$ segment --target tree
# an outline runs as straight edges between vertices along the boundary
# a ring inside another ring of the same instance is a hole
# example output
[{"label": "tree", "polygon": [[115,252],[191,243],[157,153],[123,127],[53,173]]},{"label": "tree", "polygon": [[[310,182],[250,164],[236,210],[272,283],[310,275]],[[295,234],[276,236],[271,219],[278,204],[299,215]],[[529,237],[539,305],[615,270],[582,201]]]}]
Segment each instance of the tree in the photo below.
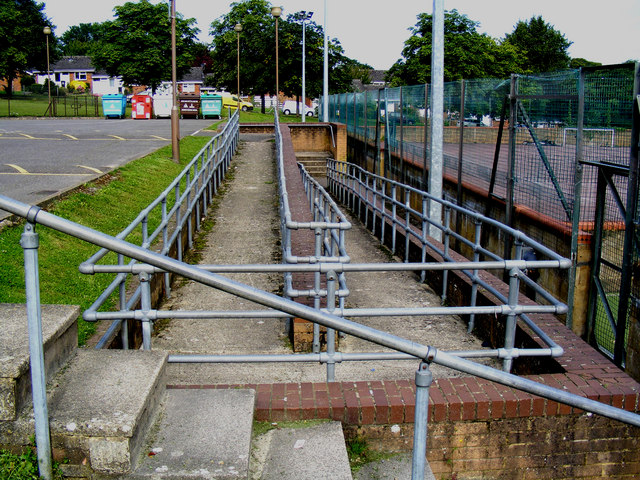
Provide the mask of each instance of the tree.
[{"label": "tree", "polygon": [[512,33],[505,36],[505,42],[516,47],[524,54],[524,62],[520,66],[528,73],[536,73],[547,72],[565,69],[569,68],[570,58],[567,52],[572,42],[566,39],[564,35],[553,27],[545,22],[541,16],[534,16],[528,22],[520,21],[516,24]]},{"label": "tree", "polygon": [[[11,97],[13,80],[30,69],[45,71],[47,66],[46,59],[46,40],[43,30],[45,26],[49,26],[53,31],[54,27],[43,12],[45,5],[31,0],[0,0],[0,78],[7,79],[7,94]],[[49,37],[50,62],[57,60],[56,51],[57,39],[53,33]]]},{"label": "tree", "polygon": [[93,23],[82,23],[78,25],[71,26],[68,30],[63,33],[60,38],[62,55],[69,56],[83,56],[90,55],[95,46],[102,40],[103,34],[103,24],[98,22]]},{"label": "tree", "polygon": [[196,42],[191,49],[191,55],[193,58],[191,66],[196,67],[203,67],[203,73],[211,73],[213,65],[213,60],[210,48],[205,44]]},{"label": "tree", "polygon": [[[521,55],[514,46],[501,44],[485,34],[480,34],[477,30],[479,23],[471,20],[465,15],[459,13],[455,10],[445,12],[444,27],[444,76],[446,81],[475,78],[501,77],[520,70],[518,66],[522,61]],[[430,82],[431,68],[432,29],[433,21],[432,14],[421,13],[415,26],[411,28],[411,37],[405,41],[405,46],[402,52],[403,59],[398,60],[390,69],[386,77],[394,85],[410,85]]]},{"label": "tree", "polygon": [[[95,68],[104,69],[110,76],[121,76],[125,84],[134,85],[147,85],[154,92],[161,82],[171,79],[171,25],[166,4],[161,3],[154,5],[147,0],[141,0],[137,3],[128,2],[121,6],[114,7],[116,20],[104,22],[102,26],[102,36],[91,55]],[[193,26],[195,19],[184,19],[177,14],[176,28],[177,74],[178,78],[188,72],[192,63],[190,52],[199,30]]]},{"label": "tree", "polygon": [[[273,94],[275,89],[275,21],[271,14],[271,4],[266,0],[247,0],[231,4],[230,12],[214,21],[210,27],[210,33],[214,38],[212,46],[214,64],[209,84],[235,92],[237,81],[237,34],[234,30],[235,24],[240,23],[243,27],[240,37],[240,70],[241,90],[262,96],[268,93]],[[279,86],[281,91],[287,95],[299,95],[301,91],[301,77],[302,29],[300,13],[294,13],[285,18],[279,18]],[[322,90],[323,50],[323,28],[311,20],[306,27],[306,88],[308,96],[315,98]],[[344,52],[337,39],[332,39],[329,43],[330,90],[333,94],[350,90],[352,67],[361,63],[344,56]]]}]

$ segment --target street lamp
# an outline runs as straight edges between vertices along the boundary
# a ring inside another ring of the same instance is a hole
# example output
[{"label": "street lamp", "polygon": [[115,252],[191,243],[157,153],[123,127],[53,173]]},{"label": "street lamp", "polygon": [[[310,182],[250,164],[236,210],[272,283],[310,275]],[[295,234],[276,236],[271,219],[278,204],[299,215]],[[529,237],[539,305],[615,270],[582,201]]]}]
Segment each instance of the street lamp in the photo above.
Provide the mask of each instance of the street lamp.
[{"label": "street lamp", "polygon": [[50,118],[52,115],[51,95],[50,76],[50,69],[49,48],[49,44],[48,40],[51,33],[51,29],[48,25],[43,28],[43,33],[45,34],[46,42],[46,46],[47,68],[47,74],[48,96],[48,101],[49,105],[48,109]]},{"label": "street lamp", "polygon": [[302,11],[302,76],[302,122],[304,123],[306,120],[306,111],[305,113],[306,105],[306,82],[305,63],[306,59],[305,42],[306,23],[313,16],[313,12],[308,12]]},{"label": "street lamp", "polygon": [[278,44],[278,20],[282,13],[282,8],[276,6],[271,8],[271,14],[275,17],[276,23],[275,37],[276,49],[276,114],[279,107],[279,80],[278,73],[279,67]]},{"label": "street lamp", "polygon": [[234,26],[234,29],[237,33],[237,97],[238,101],[237,105],[238,113],[240,110],[240,33],[242,30],[242,25],[239,23]]},{"label": "street lamp", "polygon": [[179,115],[177,91],[177,69],[176,36],[176,11],[175,4],[176,0],[170,0],[171,34],[171,61],[172,83],[172,98],[171,121],[172,153],[172,158],[175,163],[180,163],[180,154],[179,141],[180,137],[179,128]]}]

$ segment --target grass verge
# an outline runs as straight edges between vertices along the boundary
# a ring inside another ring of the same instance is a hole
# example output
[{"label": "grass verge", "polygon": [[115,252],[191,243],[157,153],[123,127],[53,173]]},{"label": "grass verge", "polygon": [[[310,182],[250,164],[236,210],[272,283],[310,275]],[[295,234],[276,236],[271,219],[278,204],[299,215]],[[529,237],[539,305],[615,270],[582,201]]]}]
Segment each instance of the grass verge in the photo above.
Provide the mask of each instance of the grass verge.
[{"label": "grass verge", "polygon": [[[135,219],[139,212],[164,190],[208,141],[209,137],[186,137],[180,141],[181,164],[173,163],[170,145],[119,168],[93,182],[88,183],[50,205],[46,210],[61,217],[111,235],[116,235]],[[112,279],[112,275],[81,275],[77,267],[98,250],[96,246],[39,225],[36,230],[40,236],[39,262],[41,302],[48,304],[69,304],[78,305],[84,310],[88,308]],[[24,303],[26,299],[24,280],[23,253],[19,243],[25,222],[21,221],[0,231],[0,303]],[[95,330],[95,325],[79,319],[79,344],[83,345]]]},{"label": "grass verge", "polygon": [[[0,450],[0,478],[7,480],[38,480],[41,478],[38,474],[38,462],[36,453],[34,449],[29,449],[19,455],[5,450]],[[53,465],[53,480],[63,480],[63,475],[56,461]]]}]

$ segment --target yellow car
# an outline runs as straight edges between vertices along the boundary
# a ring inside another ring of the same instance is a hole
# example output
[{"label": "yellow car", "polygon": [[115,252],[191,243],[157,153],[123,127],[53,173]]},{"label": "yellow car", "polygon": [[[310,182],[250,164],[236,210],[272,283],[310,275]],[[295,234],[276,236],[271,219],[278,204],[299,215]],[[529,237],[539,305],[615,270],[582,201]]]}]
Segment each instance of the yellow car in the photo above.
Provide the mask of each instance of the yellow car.
[{"label": "yellow car", "polygon": [[[236,109],[238,106],[238,100],[237,96],[228,94],[223,94],[222,97],[223,108],[229,108]],[[240,100],[240,107],[242,111],[254,110],[253,104],[244,100]]]}]

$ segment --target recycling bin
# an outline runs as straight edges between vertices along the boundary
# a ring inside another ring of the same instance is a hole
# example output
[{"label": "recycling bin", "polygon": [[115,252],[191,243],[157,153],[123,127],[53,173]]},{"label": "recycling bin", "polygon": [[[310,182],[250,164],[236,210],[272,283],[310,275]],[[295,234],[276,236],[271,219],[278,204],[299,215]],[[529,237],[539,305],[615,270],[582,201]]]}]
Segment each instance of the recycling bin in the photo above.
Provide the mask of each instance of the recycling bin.
[{"label": "recycling bin", "polygon": [[222,98],[220,95],[210,94],[201,94],[200,98],[201,102],[202,117],[206,118],[209,116],[217,118],[221,118],[222,106]]},{"label": "recycling bin", "polygon": [[182,118],[198,118],[199,114],[200,106],[200,97],[194,94],[183,94],[179,96],[180,112]]},{"label": "recycling bin", "polygon": [[152,97],[148,95],[134,95],[132,98],[132,119],[150,119],[152,114],[152,109],[153,105],[152,101]]},{"label": "recycling bin", "polygon": [[126,109],[126,97],[121,94],[106,94],[102,96],[102,103],[103,113],[106,118],[124,118]]},{"label": "recycling bin", "polygon": [[170,95],[155,95],[153,98],[153,110],[155,114],[156,118],[164,117],[169,119],[171,116],[171,112],[173,104],[173,97]]}]

